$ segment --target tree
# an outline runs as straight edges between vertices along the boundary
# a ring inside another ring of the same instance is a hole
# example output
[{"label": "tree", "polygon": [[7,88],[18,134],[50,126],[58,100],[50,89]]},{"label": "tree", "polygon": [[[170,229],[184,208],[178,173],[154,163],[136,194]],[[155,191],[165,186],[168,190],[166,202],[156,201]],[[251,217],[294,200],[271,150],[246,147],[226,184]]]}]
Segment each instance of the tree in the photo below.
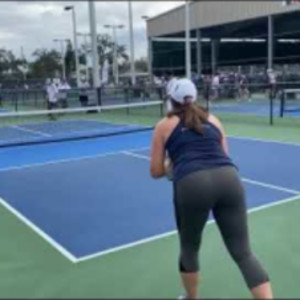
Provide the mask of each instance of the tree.
[{"label": "tree", "polygon": [[135,68],[137,72],[148,72],[148,60],[145,58],[140,58],[135,61]]},{"label": "tree", "polygon": [[[99,57],[99,62],[102,69],[105,60],[107,59],[109,61],[109,65],[113,63],[113,58],[114,54],[113,53],[114,47],[114,43],[109,35],[105,34],[99,34],[97,37],[97,42],[98,48],[97,46]],[[117,53],[118,63],[121,63],[125,61],[128,61],[129,58],[126,52],[126,47],[123,45],[117,45]]]},{"label": "tree", "polygon": [[21,78],[22,75],[19,67],[24,62],[20,59],[16,59],[12,51],[4,49],[0,49],[0,79],[8,79],[17,78],[15,79]]},{"label": "tree", "polygon": [[[142,58],[135,60],[135,71],[139,73],[139,72],[144,73],[144,72],[148,72],[148,62],[146,58]],[[128,61],[126,61],[120,66],[119,71],[120,69],[120,73],[125,73],[130,72],[130,62]]]},{"label": "tree", "polygon": [[31,73],[32,77],[37,78],[42,78],[44,79],[49,77],[53,77],[57,76],[57,73],[61,71],[62,66],[61,65],[61,55],[58,51],[54,50],[40,49],[36,49],[32,55],[35,59],[35,61],[31,63],[30,68],[31,66]]}]

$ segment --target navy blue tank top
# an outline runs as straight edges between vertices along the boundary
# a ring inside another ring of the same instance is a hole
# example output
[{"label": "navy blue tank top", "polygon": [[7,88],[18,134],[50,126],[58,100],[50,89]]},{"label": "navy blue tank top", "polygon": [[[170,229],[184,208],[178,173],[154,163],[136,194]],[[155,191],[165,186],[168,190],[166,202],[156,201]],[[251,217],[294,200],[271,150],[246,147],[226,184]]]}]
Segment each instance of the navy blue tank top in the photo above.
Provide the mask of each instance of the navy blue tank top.
[{"label": "navy blue tank top", "polygon": [[216,126],[209,122],[203,123],[203,133],[201,134],[191,129],[186,128],[181,120],[171,134],[166,143],[166,149],[173,164],[173,181],[175,182],[181,179],[185,176],[193,172],[223,166],[235,166],[232,161],[224,151],[221,144],[221,140],[222,136],[220,131]]}]

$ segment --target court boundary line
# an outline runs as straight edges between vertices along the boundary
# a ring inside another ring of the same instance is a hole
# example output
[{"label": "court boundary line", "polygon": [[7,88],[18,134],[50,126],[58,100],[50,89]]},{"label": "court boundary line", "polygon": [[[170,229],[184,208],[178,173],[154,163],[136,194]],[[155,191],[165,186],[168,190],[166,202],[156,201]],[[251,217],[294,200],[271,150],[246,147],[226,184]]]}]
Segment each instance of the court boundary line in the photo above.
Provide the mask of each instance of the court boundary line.
[{"label": "court boundary line", "polygon": [[[4,172],[12,170],[35,167],[40,167],[48,165],[58,164],[61,163],[65,163],[82,160],[108,156],[116,154],[116,155],[119,154],[124,151],[136,151],[149,150],[150,148],[149,146],[145,147],[135,148],[131,149],[127,149],[109,152],[107,152],[100,154],[88,155],[84,156],[65,159],[52,160],[40,163],[26,164],[25,165],[0,168],[0,172]],[[279,141],[273,140],[267,140],[248,137],[238,136],[228,136],[229,138],[245,140],[261,142],[262,143],[272,143],[293,146],[300,147],[300,142],[299,144],[290,142]]]},{"label": "court boundary line", "polygon": [[97,155],[90,155],[66,159],[62,159],[44,162],[40,163],[26,164],[19,166],[8,167],[4,168],[0,168],[0,173],[2,172],[6,172],[10,171],[19,170],[30,168],[41,167],[63,163],[76,162],[76,161],[94,159],[110,156],[116,155],[120,155],[125,151],[130,151],[128,152],[135,151],[142,151],[147,150],[149,149],[148,145],[147,147],[134,148],[126,150],[121,150],[109,152],[102,153]]},{"label": "court boundary line", "polygon": [[17,129],[17,130],[33,134],[42,136],[47,137],[52,137],[52,135],[45,133],[41,131],[35,130],[24,128],[22,126],[16,125],[11,126],[7,127],[10,128]]},{"label": "court boundary line", "polygon": [[[242,181],[247,182],[251,184],[260,186],[271,189],[278,190],[284,192],[290,193],[291,194],[300,195],[300,191],[280,186],[267,183],[260,181],[258,181],[243,177],[241,177],[241,179]],[[142,154],[134,153],[130,151],[123,151],[122,153],[129,156],[145,160],[149,161],[150,159],[150,157]]]},{"label": "court boundary line", "polygon": [[300,191],[283,187],[281,186],[271,184],[258,181],[243,177],[241,177],[241,179],[244,183],[245,182],[255,185],[261,186],[267,188],[276,190],[280,191],[285,192],[296,195],[300,195]]},{"label": "court boundary line", "polygon": [[[178,230],[174,230],[168,232],[150,237],[120,246],[116,247],[96,253],[78,258],[75,263],[75,264],[85,262],[89,260],[102,257],[107,255],[138,246],[146,244],[150,242],[156,241],[176,234]],[[298,195],[282,199],[275,202],[270,203],[255,207],[252,208],[247,210],[247,215],[270,208],[282,205],[291,202],[295,201],[300,199],[300,194],[298,194]],[[209,220],[206,224],[206,225],[210,225],[215,223],[215,222],[214,218],[213,220]]]},{"label": "court boundary line", "polygon": [[0,205],[1,205],[8,211],[13,215],[15,216],[17,220],[21,221],[24,224],[34,232],[41,238],[45,241],[61,254],[63,256],[71,262],[76,263],[78,259],[70,252],[53,238],[49,235],[20,212],[1,197],[0,198]]},{"label": "court boundary line", "polygon": [[293,146],[300,147],[300,141],[298,144],[297,142],[281,141],[271,139],[267,139],[252,137],[241,136],[235,135],[228,135],[227,137],[235,139],[239,139],[244,140],[254,141],[266,143],[273,143],[277,144],[288,145]]}]

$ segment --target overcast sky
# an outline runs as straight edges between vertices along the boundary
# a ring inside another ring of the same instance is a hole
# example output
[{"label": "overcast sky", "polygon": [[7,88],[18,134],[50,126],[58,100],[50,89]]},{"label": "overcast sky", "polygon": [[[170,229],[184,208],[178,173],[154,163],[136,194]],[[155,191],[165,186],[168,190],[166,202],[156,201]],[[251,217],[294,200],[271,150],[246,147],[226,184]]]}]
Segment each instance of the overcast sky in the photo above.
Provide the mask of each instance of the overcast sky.
[{"label": "overcast sky", "polygon": [[[41,1],[0,1],[0,48],[11,49],[17,57],[21,57],[21,46],[23,46],[26,58],[29,59],[35,48],[54,48],[59,50],[58,44],[52,41],[56,38],[66,38],[73,39],[72,32],[72,25],[71,12],[64,11],[64,6],[69,5],[74,5],[76,10],[78,32],[89,32],[88,5],[87,1],[49,1],[45,2]],[[134,36],[136,57],[146,56],[146,26],[145,21],[141,19],[142,15],[152,17],[182,4],[182,1],[150,1],[146,2],[138,1],[132,3],[134,21]],[[103,24],[122,24],[127,27],[117,32],[118,40],[120,44],[126,45],[128,50],[129,41],[128,20],[128,5],[127,1],[103,1],[101,2],[95,2],[97,23],[97,32],[111,34],[111,30],[103,28]],[[84,39],[79,37],[79,40],[82,44]]]}]

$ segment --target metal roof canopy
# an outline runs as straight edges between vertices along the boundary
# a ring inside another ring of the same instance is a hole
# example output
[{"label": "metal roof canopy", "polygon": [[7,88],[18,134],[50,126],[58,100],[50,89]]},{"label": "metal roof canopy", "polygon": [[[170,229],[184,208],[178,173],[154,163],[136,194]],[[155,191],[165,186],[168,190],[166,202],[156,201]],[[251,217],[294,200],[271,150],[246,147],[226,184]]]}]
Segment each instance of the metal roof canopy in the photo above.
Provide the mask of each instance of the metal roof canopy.
[{"label": "metal roof canopy", "polygon": [[[268,61],[268,16],[255,17],[245,20],[201,28],[201,37],[203,41],[210,39],[246,39],[238,41],[224,41],[220,43],[218,54],[218,59],[219,65],[223,65],[263,64],[267,65]],[[274,45],[274,64],[281,64],[300,63],[300,9],[300,5],[296,4],[294,9],[285,11],[272,15],[273,21]],[[172,44],[161,42],[153,42],[153,70],[174,67],[175,69],[184,64],[183,60],[180,58],[184,53],[184,49],[179,49],[183,46],[173,46],[176,58],[171,58],[172,54]],[[202,42],[203,61],[203,65],[207,65],[211,58],[210,42]],[[180,32],[165,34],[159,37],[166,38],[184,38],[184,31]],[[196,43],[192,43],[192,58],[194,69],[196,64]],[[252,39],[261,39],[265,43],[248,42]],[[191,37],[195,39],[196,35],[196,29],[191,30]],[[163,54],[164,48],[168,48],[168,53]],[[295,40],[295,43],[288,42],[288,40]],[[287,40],[285,44],[281,41]]]},{"label": "metal roof canopy", "polygon": [[[190,21],[191,25],[191,29],[204,29],[216,27],[220,27],[225,25],[236,24],[261,18],[266,18],[270,15],[282,15],[286,13],[299,11],[300,5],[299,3],[285,6],[281,3],[285,2],[279,0],[267,1],[262,0],[256,1],[249,1],[245,0],[235,1],[207,1],[199,0],[197,1],[191,1]],[[169,11],[147,20],[147,31],[148,37],[153,37],[177,35],[185,30],[184,22],[185,20],[184,9],[184,5],[183,5]]]}]

